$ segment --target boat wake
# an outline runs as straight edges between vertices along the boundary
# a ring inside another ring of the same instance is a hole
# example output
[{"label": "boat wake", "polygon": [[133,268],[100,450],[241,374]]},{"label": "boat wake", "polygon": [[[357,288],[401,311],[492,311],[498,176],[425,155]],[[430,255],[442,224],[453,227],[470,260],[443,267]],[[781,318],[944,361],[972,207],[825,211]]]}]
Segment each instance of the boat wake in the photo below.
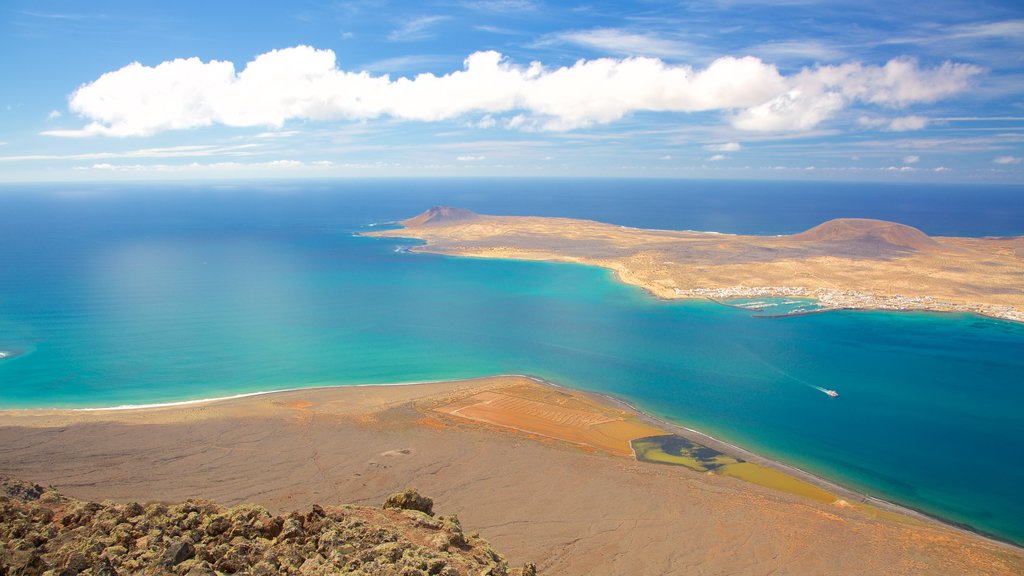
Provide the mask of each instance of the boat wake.
[{"label": "boat wake", "polygon": [[838,397],[838,392],[834,390],[828,389],[818,386],[810,386],[813,388],[831,397]]}]

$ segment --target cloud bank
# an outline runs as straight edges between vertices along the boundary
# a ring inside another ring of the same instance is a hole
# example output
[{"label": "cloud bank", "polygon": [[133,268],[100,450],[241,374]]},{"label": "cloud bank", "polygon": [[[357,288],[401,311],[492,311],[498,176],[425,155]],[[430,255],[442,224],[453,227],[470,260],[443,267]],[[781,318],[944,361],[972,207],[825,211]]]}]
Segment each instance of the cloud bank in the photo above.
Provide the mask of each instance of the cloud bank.
[{"label": "cloud bank", "polygon": [[508,115],[506,127],[541,130],[566,130],[614,122],[636,112],[718,112],[737,129],[753,131],[799,131],[813,128],[851,105],[861,104],[897,109],[918,103],[932,102],[967,89],[981,69],[973,65],[948,62],[937,67],[922,69],[914,59],[897,58],[880,67],[854,63],[808,68],[788,77],[756,57],[720,57],[701,70],[685,65],[670,65],[655,57],[581,59],[571,66],[549,68],[538,62],[517,66],[495,51],[475,52],[465,59],[463,69],[439,76],[429,73],[400,78],[339,69],[334,51],[300,46],[260,54],[238,73],[232,62],[192,58],[167,61],[152,67],[135,62],[80,87],[70,96],[69,109],[90,122],[82,129],[43,132],[54,136],[144,136],[166,131],[217,125],[236,127],[280,127],[289,121],[364,120],[384,117],[425,122],[448,120],[469,115]]}]

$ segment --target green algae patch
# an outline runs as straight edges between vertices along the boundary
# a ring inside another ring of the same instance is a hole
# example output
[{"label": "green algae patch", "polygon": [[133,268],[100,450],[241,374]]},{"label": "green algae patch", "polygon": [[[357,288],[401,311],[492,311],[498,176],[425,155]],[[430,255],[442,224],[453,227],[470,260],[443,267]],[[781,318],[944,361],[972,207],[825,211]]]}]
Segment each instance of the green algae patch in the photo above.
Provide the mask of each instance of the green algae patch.
[{"label": "green algae patch", "polygon": [[788,493],[803,496],[823,503],[832,503],[837,500],[837,496],[819,487],[780,471],[750,462],[739,462],[721,467],[715,471],[719,475],[737,478],[766,487]]},{"label": "green algae patch", "polygon": [[728,465],[736,464],[742,461],[711,448],[677,435],[662,435],[635,439],[631,443],[636,459],[640,461],[683,466],[698,472],[711,472]]},{"label": "green algae patch", "polygon": [[717,450],[677,435],[662,435],[636,439],[631,442],[636,459],[640,461],[682,466],[697,472],[705,472],[739,479],[776,490],[809,498],[816,501],[831,503],[837,500],[836,496],[821,488],[780,471],[732,457]]}]

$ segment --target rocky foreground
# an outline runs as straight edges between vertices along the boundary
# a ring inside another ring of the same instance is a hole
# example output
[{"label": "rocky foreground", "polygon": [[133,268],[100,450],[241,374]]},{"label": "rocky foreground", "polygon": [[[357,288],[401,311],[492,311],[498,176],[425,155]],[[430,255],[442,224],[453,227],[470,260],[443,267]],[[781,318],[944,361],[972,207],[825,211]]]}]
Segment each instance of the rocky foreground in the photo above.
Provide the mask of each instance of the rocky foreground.
[{"label": "rocky foreground", "polygon": [[510,570],[505,559],[476,534],[464,534],[457,517],[434,517],[432,500],[411,491],[391,495],[381,509],[356,506],[322,507],[315,505],[304,514],[273,515],[261,506],[245,505],[228,508],[204,500],[190,500],[176,505],[77,501],[63,496],[54,490],[0,476],[0,575],[108,576],[124,574],[210,576],[225,574],[275,575],[280,574],[426,575],[531,576],[536,572],[532,565]]}]

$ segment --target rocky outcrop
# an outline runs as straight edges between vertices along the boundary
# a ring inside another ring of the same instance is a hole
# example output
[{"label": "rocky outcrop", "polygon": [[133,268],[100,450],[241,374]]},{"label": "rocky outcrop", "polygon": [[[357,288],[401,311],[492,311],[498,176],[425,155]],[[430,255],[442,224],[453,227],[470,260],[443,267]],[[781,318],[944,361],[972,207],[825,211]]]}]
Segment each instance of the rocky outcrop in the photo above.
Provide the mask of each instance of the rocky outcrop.
[{"label": "rocky outcrop", "polygon": [[392,494],[384,501],[383,508],[393,508],[418,511],[428,515],[433,515],[433,500],[428,497],[422,496],[414,489],[408,489],[402,492]]},{"label": "rocky outcrop", "polygon": [[273,575],[282,574],[318,575],[331,574],[416,576],[421,575],[530,576],[536,573],[532,564],[510,571],[504,558],[479,537],[464,534],[457,517],[434,517],[431,500],[411,490],[388,497],[389,507],[381,509],[354,506],[322,507],[315,505],[307,512],[275,516],[260,506],[246,505],[227,508],[208,501],[190,500],[176,505],[77,501],[60,495],[55,490],[0,477],[0,575],[109,576],[128,574],[202,576],[229,574]]}]

